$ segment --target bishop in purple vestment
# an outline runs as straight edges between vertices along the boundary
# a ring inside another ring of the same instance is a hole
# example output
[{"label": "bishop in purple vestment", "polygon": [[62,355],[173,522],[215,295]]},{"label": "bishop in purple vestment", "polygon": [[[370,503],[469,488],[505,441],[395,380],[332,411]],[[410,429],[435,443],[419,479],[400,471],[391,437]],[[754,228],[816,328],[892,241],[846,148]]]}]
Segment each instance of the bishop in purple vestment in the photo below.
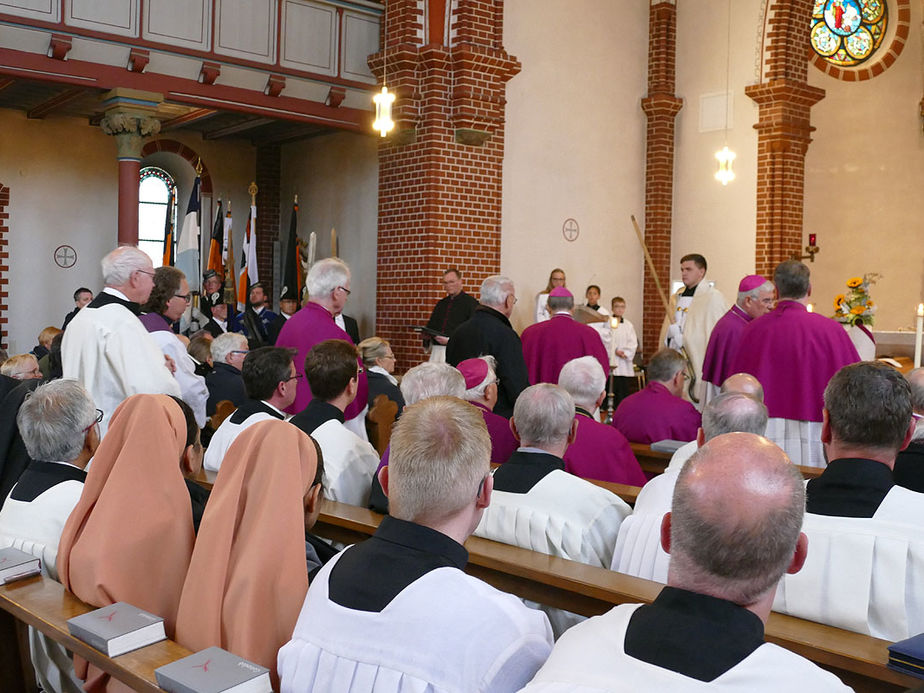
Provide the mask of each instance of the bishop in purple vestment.
[{"label": "bishop in purple vestment", "polygon": [[596,330],[573,319],[571,314],[574,304],[573,294],[565,287],[557,287],[549,293],[548,308],[552,316],[550,320],[534,324],[524,330],[521,339],[530,382],[535,385],[542,382],[556,384],[562,367],[570,360],[587,355],[595,357],[600,364],[604,375],[609,372],[609,362],[606,350]]},{"label": "bishop in purple vestment", "polygon": [[757,378],[764,387],[766,404],[770,417],[802,421],[822,422],[823,392],[830,378],[842,367],[860,360],[858,353],[843,327],[834,320],[808,311],[805,305],[810,291],[809,270],[804,264],[796,261],[786,261],[776,268],[774,278],[779,294],[779,302],[774,310],[746,326],[741,336],[737,353],[732,362],[732,371],[749,373]]},{"label": "bishop in purple vestment", "polygon": [[[335,258],[328,258],[317,262],[311,267],[306,278],[306,286],[309,292],[309,302],[289,319],[282,328],[276,342],[277,347],[295,348],[297,352],[293,359],[298,376],[301,380],[294,403],[285,411],[293,414],[302,411],[313,397],[304,374],[304,364],[307,354],[316,343],[331,339],[339,339],[353,343],[348,334],[335,324],[334,316],[342,311],[351,292],[350,287],[351,282],[350,271],[346,264]],[[344,412],[345,420],[355,419],[367,405],[368,387],[365,371],[360,371],[357,396]]]},{"label": "bishop in purple vestment", "polygon": [[732,368],[732,361],[737,350],[739,339],[746,325],[753,320],[765,314],[773,308],[775,289],[773,283],[759,275],[750,275],[743,278],[739,284],[737,302],[716,324],[712,331],[706,351],[702,370],[703,380],[719,388],[725,380],[736,372]]},{"label": "bishop in purple vestment", "polygon": [[686,377],[684,357],[672,349],[665,348],[656,353],[650,361],[647,372],[648,384],[644,389],[625,398],[616,409],[612,425],[630,441],[647,444],[666,439],[685,441],[693,441],[701,424],[701,415],[692,404],[681,398]]},{"label": "bishop in purple vestment", "polygon": [[506,461],[513,453],[519,445],[510,428],[509,420],[492,412],[498,396],[497,377],[495,373],[495,360],[493,356],[485,356],[461,361],[457,367],[464,377],[466,389],[463,398],[475,406],[481,411],[491,439],[491,464],[500,464]]}]

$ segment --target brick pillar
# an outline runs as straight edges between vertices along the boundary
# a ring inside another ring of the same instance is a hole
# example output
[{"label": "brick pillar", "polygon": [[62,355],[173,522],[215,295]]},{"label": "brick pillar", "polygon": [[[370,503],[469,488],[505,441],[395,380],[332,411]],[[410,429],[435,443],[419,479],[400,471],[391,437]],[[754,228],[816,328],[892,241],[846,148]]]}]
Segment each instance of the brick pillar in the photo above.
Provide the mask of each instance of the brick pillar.
[{"label": "brick pillar", "polygon": [[423,359],[419,338],[408,327],[426,322],[436,301],[443,295],[439,284],[443,270],[455,266],[462,271],[465,290],[476,295],[482,279],[500,271],[502,168],[504,144],[505,83],[519,71],[520,63],[502,49],[503,0],[462,0],[452,4],[451,31],[446,36],[444,17],[449,4],[443,0],[386,0],[384,51],[371,56],[368,64],[381,82],[385,63],[385,82],[397,95],[394,112],[395,130],[379,144],[378,252],[376,333],[390,341],[402,371]]},{"label": "brick pillar", "polygon": [[8,310],[8,300],[9,268],[8,264],[9,252],[8,226],[9,214],[7,210],[10,200],[10,188],[0,184],[0,347],[4,348],[8,346],[8,332],[7,328],[9,315]]},{"label": "brick pillar", "polygon": [[259,277],[271,306],[273,303],[274,290],[273,283],[273,244],[279,238],[280,218],[280,191],[281,161],[279,145],[264,145],[257,148],[256,157],[256,181],[258,192],[256,197],[257,213],[257,256]]},{"label": "brick pillar", "polygon": [[[674,163],[675,117],[683,105],[683,99],[675,96],[676,20],[676,8],[673,0],[652,0],[649,17],[648,93],[641,104],[647,118],[645,208],[645,239],[664,292],[669,292],[671,248]],[[665,311],[652,274],[646,262],[644,273],[642,354],[647,360],[659,347],[658,338]]]},{"label": "brick pillar", "polygon": [[756,250],[756,272],[770,277],[778,263],[801,253],[803,230],[804,174],[804,157],[811,139],[810,109],[825,96],[825,90],[807,85],[807,73],[810,50],[809,31],[813,0],[774,0],[769,9],[764,45],[766,70],[761,83],[745,87],[745,93],[759,105],[758,123],[754,126],[758,133]]}]

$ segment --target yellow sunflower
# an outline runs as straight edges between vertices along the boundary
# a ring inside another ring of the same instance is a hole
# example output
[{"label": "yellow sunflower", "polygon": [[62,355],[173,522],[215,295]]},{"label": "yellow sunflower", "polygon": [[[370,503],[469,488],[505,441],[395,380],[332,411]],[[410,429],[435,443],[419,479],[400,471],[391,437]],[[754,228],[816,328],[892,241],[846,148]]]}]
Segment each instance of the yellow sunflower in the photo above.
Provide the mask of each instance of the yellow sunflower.
[{"label": "yellow sunflower", "polygon": [[843,294],[838,294],[834,300],[834,304],[835,310],[839,310],[846,300],[846,296]]},{"label": "yellow sunflower", "polygon": [[863,281],[861,277],[854,277],[847,281],[846,287],[855,289],[862,285]]},{"label": "yellow sunflower", "polygon": [[855,315],[859,315],[864,313],[866,309],[864,306],[860,305],[853,307],[850,312]]}]

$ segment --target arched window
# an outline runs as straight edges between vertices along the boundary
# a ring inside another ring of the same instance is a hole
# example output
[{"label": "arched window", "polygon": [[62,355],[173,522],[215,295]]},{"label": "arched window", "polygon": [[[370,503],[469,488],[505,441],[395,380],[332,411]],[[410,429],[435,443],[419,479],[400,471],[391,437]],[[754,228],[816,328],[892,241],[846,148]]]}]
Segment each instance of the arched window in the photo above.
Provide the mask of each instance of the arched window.
[{"label": "arched window", "polygon": [[150,256],[155,267],[163,266],[167,251],[175,252],[176,238],[176,185],[174,179],[167,171],[156,167],[145,167],[140,170],[139,199],[139,238],[138,247]]},{"label": "arched window", "polygon": [[816,53],[828,62],[838,66],[847,67],[856,66],[870,58],[879,47],[886,32],[888,19],[887,0],[815,0],[812,18],[811,43]]}]

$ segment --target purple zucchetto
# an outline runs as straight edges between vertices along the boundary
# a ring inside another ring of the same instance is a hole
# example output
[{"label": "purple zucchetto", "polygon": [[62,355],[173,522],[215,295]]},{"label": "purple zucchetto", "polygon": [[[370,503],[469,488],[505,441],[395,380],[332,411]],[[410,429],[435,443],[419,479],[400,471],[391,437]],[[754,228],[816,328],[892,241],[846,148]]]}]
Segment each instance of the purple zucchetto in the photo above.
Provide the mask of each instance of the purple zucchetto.
[{"label": "purple zucchetto", "polygon": [[759,287],[766,283],[768,280],[764,277],[760,275],[747,275],[740,281],[738,289],[739,292],[745,292],[750,291]]},{"label": "purple zucchetto", "polygon": [[549,297],[566,297],[573,298],[573,294],[565,287],[554,287],[549,293]]}]

